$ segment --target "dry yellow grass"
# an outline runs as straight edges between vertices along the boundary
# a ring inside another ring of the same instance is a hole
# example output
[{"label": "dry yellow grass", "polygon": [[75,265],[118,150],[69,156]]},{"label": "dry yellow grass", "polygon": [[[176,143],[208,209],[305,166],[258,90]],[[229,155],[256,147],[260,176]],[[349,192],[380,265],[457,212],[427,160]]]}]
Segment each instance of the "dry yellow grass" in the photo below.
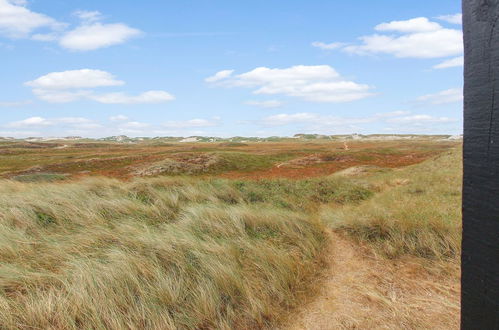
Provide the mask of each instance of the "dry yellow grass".
[{"label": "dry yellow grass", "polygon": [[337,233],[330,232],[331,245],[328,249],[326,260],[327,266],[317,284],[317,294],[290,315],[280,329],[292,330],[381,329],[459,329],[459,312],[460,308],[459,297],[460,288],[458,275],[458,267],[454,266],[454,273],[433,271],[418,258],[408,256],[392,259],[374,255],[368,246],[360,246],[354,241]]},{"label": "dry yellow grass", "polygon": [[459,259],[461,228],[460,216],[461,198],[461,152],[457,149],[420,164],[400,169],[375,174],[367,177],[363,171],[348,171],[348,176],[367,183],[379,192],[370,199],[355,205],[348,204],[338,207],[322,207],[321,215],[332,229],[329,233],[332,244],[328,249],[326,262],[328,266],[319,283],[318,295],[290,316],[282,328],[295,330],[302,329],[312,330],[337,329],[459,329],[460,295]]},{"label": "dry yellow grass", "polygon": [[359,241],[372,243],[378,252],[390,257],[410,255],[431,259],[448,260],[457,260],[460,252],[461,230],[461,186],[462,170],[460,149],[455,149],[419,164],[377,174],[365,179],[378,193],[372,198],[358,205],[349,205],[339,208],[330,208],[323,211],[322,217],[331,227],[348,234]]},{"label": "dry yellow grass", "polygon": [[164,178],[137,179],[130,182],[101,178],[59,183],[23,183],[3,180],[0,184],[0,329],[79,329],[83,328],[122,329],[253,329],[274,327],[283,314],[297,306],[321,267],[328,235],[324,230],[325,224],[334,230],[329,236],[332,241],[327,259],[328,264],[317,299],[302,308],[289,327],[326,329],[343,328],[438,328],[455,327],[459,308],[457,275],[460,234],[460,155],[457,149],[420,164],[400,169],[351,172],[348,176],[334,175],[328,178],[297,180],[234,181],[214,179]]},{"label": "dry yellow grass", "polygon": [[85,328],[114,329],[197,329],[201,328],[242,329],[269,327],[286,309],[296,304],[297,295],[306,279],[317,271],[319,255],[325,242],[322,226],[309,220],[305,215],[285,209],[221,199],[219,189],[231,190],[226,181],[197,183],[187,180],[152,179],[127,183],[102,178],[67,184],[27,184],[3,181],[0,188],[0,329],[78,329]]}]

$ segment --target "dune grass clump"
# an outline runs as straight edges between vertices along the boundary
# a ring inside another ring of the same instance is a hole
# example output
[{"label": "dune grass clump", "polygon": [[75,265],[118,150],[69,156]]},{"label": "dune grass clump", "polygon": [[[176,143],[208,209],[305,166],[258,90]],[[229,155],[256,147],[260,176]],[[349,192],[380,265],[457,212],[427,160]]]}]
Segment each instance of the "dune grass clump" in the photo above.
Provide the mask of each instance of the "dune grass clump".
[{"label": "dune grass clump", "polygon": [[252,203],[265,202],[270,203],[277,207],[287,208],[293,210],[306,210],[316,208],[317,205],[330,203],[339,204],[356,203],[370,198],[373,194],[372,188],[365,184],[360,184],[346,180],[342,178],[316,178],[300,180],[278,179],[270,180],[248,181],[232,181],[231,186],[235,188],[246,202]]},{"label": "dune grass clump", "polygon": [[325,210],[322,215],[323,219],[334,228],[347,234],[361,242],[368,242],[388,257],[396,257],[404,255],[411,255],[431,259],[441,259],[456,260],[460,252],[461,230],[461,177],[462,173],[461,154],[460,150],[452,150],[419,164],[369,177],[369,182],[380,190],[374,197],[357,205],[349,205],[339,208]]},{"label": "dune grass clump", "polygon": [[12,181],[13,180],[21,182],[50,182],[66,180],[68,176],[63,174],[47,173],[34,173],[30,174],[19,175],[12,177]]},{"label": "dune grass clump", "polygon": [[[322,225],[312,220],[306,214],[264,201],[253,202],[227,181],[197,181],[179,178],[162,178],[142,179],[126,183],[112,179],[96,178],[73,183],[54,184],[2,181],[0,185],[0,319],[1,329],[90,329],[245,329],[269,327],[287,309],[295,305],[308,279],[314,275],[320,266],[320,255],[326,240]],[[220,191],[233,191],[234,198],[228,198]]]}]

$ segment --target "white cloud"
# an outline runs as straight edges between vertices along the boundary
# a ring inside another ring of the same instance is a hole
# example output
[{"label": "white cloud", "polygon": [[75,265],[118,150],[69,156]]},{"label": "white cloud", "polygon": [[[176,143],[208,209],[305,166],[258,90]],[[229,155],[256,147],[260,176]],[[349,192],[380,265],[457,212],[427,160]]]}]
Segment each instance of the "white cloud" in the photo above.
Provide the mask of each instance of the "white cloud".
[{"label": "white cloud", "polygon": [[74,91],[60,90],[40,89],[36,88],[32,90],[32,91],[39,99],[50,103],[67,103],[77,101],[88,97],[92,92],[84,90]]},{"label": "white cloud", "polygon": [[376,119],[372,117],[347,118],[330,115],[324,115],[313,113],[303,113],[287,114],[283,113],[266,117],[260,122],[266,126],[279,126],[293,124],[307,125],[309,130],[315,130],[313,129],[321,130],[325,127],[334,127],[372,122]]},{"label": "white cloud", "polygon": [[205,79],[205,81],[209,83],[213,83],[218,81],[223,80],[231,76],[234,71],[235,70],[223,70],[216,73],[216,74]]},{"label": "white cloud", "polygon": [[439,58],[462,55],[463,51],[462,31],[458,29],[449,29],[442,26],[423,17],[401,21],[394,21],[377,25],[375,29],[381,32],[392,32],[395,34],[376,34],[359,37],[362,43],[358,45],[351,45],[341,48],[347,52],[361,55],[376,54],[389,54],[399,58]]},{"label": "white cloud", "polygon": [[109,120],[112,121],[125,121],[129,119],[127,116],[123,115],[115,115],[117,116],[113,116],[109,117]]},{"label": "white cloud", "polygon": [[452,24],[462,24],[462,14],[460,13],[456,13],[458,14],[448,15],[444,15],[436,17],[437,19],[445,21]]},{"label": "white cloud", "polygon": [[141,31],[138,30],[121,23],[111,24],[94,23],[92,24],[85,24],[63,35],[59,42],[62,47],[68,49],[76,51],[88,51],[111,46],[123,43],[132,38],[141,34]]},{"label": "white cloud", "polygon": [[[72,14],[81,20],[81,24],[73,29],[68,31],[68,24],[62,23],[44,14],[33,12],[26,7],[28,1],[18,0],[0,0],[0,34],[10,38],[31,38],[32,40],[48,42],[51,41],[58,41],[60,46],[67,49],[75,51],[88,51],[111,46],[123,43],[134,37],[139,36],[142,32],[123,23],[104,24],[100,22],[103,18],[103,15],[97,11],[78,10]],[[36,33],[34,32],[41,30],[41,32]]]},{"label": "white cloud", "polygon": [[101,87],[111,87],[125,85],[124,81],[118,80],[110,73],[102,70],[82,69],[80,70],[72,70],[60,72],[53,72],[40,77],[32,81],[25,82],[25,85],[33,88],[33,92],[39,99],[53,103],[66,103],[85,99],[95,101],[106,104],[150,104],[167,102],[176,99],[173,95],[165,91],[157,90],[147,91],[140,94],[132,96],[122,92],[106,93],[102,94],[96,93],[93,89]]},{"label": "white cloud", "polygon": [[53,122],[42,117],[31,117],[23,120],[12,122],[7,125],[7,127],[17,128],[28,127],[32,127],[49,126],[54,124]]},{"label": "white cloud", "polygon": [[43,89],[53,89],[58,90],[63,89],[86,88],[91,88],[109,86],[117,86],[124,85],[124,81],[116,80],[113,75],[105,71],[88,69],[82,69],[80,70],[72,70],[60,72],[53,72],[35,79],[35,80],[26,82],[25,85],[36,88]]},{"label": "white cloud", "polygon": [[364,84],[359,84],[341,77],[335,69],[327,65],[309,66],[300,65],[282,69],[273,69],[265,67],[260,67],[248,72],[233,77],[231,75],[224,79],[217,79],[222,85],[232,87],[240,87],[257,88],[252,92],[255,94],[276,95],[280,94],[295,97],[314,102],[329,102],[336,103],[353,101],[373,95],[370,91],[373,88]]},{"label": "white cloud", "polygon": [[401,111],[396,111],[384,113],[379,113],[374,116],[374,117],[381,118],[387,118],[400,116],[409,114],[411,112],[409,111],[399,110]]},{"label": "white cloud", "polygon": [[73,15],[77,17],[81,20],[88,23],[94,22],[103,19],[103,15],[98,11],[97,11],[78,10],[74,12],[73,11]]},{"label": "white cloud", "polygon": [[424,95],[416,99],[417,102],[433,104],[434,105],[438,105],[450,103],[461,102],[463,101],[463,88],[454,88],[445,90],[432,94]]},{"label": "white cloud", "polygon": [[12,4],[16,5],[23,6],[27,5],[28,0],[6,0]]},{"label": "white cloud", "polygon": [[104,94],[98,95],[93,95],[89,96],[89,98],[98,102],[106,104],[151,104],[162,103],[174,100],[175,98],[173,95],[165,91],[155,90],[157,91],[148,91],[135,96],[131,96],[121,92]]},{"label": "white cloud", "polygon": [[[363,117],[344,117],[307,112],[290,114],[284,113],[276,115],[268,116],[257,122],[264,127],[271,127],[274,132],[276,127],[285,126],[293,127],[293,131],[328,134],[344,134],[356,132],[365,132],[372,131],[372,127],[377,127],[378,130],[390,130],[394,132],[410,132],[415,133],[442,132],[450,129],[460,129],[451,125],[460,122],[456,119],[447,117],[441,117],[424,114],[415,114],[411,115],[409,111],[392,111],[394,112],[380,113]],[[393,125],[397,127],[390,127],[386,125]]]},{"label": "white cloud", "polygon": [[38,131],[17,130],[10,131],[0,130],[0,136],[5,137],[24,138],[29,137],[38,136],[42,135],[42,133]]},{"label": "white cloud", "polygon": [[316,47],[325,50],[331,50],[340,48],[344,46],[345,45],[344,43],[336,42],[331,43],[327,44],[328,43],[321,42],[315,41],[317,42],[312,42],[311,46]]},{"label": "white cloud", "polygon": [[452,58],[444,61],[432,67],[435,69],[442,69],[454,67],[460,67],[464,66],[464,56],[460,56],[458,57]]},{"label": "white cloud", "polygon": [[121,127],[124,128],[136,129],[145,128],[150,126],[149,124],[135,121],[130,121],[132,122],[127,122],[123,124],[121,124]]},{"label": "white cloud", "polygon": [[270,100],[262,101],[251,100],[244,103],[248,105],[255,106],[265,108],[277,108],[282,106],[283,104],[283,102],[276,100]]},{"label": "white cloud", "polygon": [[163,124],[162,126],[169,128],[179,129],[186,128],[207,127],[217,126],[218,124],[219,123],[215,120],[199,119],[190,119],[192,120],[178,121],[169,121]]},{"label": "white cloud", "polygon": [[75,135],[87,137],[99,137],[123,134],[134,136],[155,136],[162,135],[177,136],[206,135],[209,130],[213,127],[219,126],[221,122],[220,117],[214,117],[207,119],[173,120],[162,124],[158,123],[151,124],[146,122],[128,120],[127,116],[118,115],[116,119],[106,123],[104,125],[97,121],[82,117],[58,117],[52,118],[36,117],[32,117],[4,124],[0,124],[0,136],[54,136],[58,137],[71,135]]},{"label": "white cloud", "polygon": [[462,127],[458,118],[443,117],[426,114],[414,114],[416,115],[405,116],[386,120],[386,126],[382,129],[385,131],[394,133],[419,134],[450,134],[448,133],[457,134],[462,131]]},{"label": "white cloud", "polygon": [[446,117],[436,117],[429,115],[414,115],[410,116],[403,117],[397,118],[395,118],[387,120],[387,122],[392,123],[405,123],[413,125],[421,125],[431,123],[447,123],[456,122],[457,120],[452,118]]},{"label": "white cloud", "polygon": [[429,32],[436,31],[442,29],[441,25],[437,23],[429,21],[429,19],[425,17],[419,17],[411,19],[400,21],[394,21],[387,23],[382,23],[376,26],[374,30],[381,31],[394,31],[404,33],[425,32]]},{"label": "white cloud", "polygon": [[266,117],[262,120],[262,124],[269,126],[277,126],[290,124],[295,123],[313,122],[317,121],[320,117],[319,115],[311,113],[304,113],[288,114],[282,113],[284,114],[279,114]]},{"label": "white cloud", "polygon": [[348,46],[343,49],[347,52],[362,55],[372,53],[381,53],[390,54],[400,58],[438,58],[458,55],[463,52],[462,41],[462,35],[460,31],[449,29],[442,29],[437,31],[410,34],[401,36],[376,35],[366,36],[359,38],[363,41],[363,45]]},{"label": "white cloud", "polygon": [[94,128],[102,126],[89,119],[81,117],[65,117],[48,119],[41,117],[37,116],[33,117],[30,117],[23,120],[11,122],[5,126],[13,128],[38,127],[43,127],[52,126],[60,124],[64,124],[69,125],[73,127],[84,128]]},{"label": "white cloud", "polygon": [[0,0],[0,34],[10,38],[28,38],[35,30],[43,28],[51,30],[60,30],[64,28],[65,24],[58,22],[54,19],[46,15],[34,12],[25,7],[27,1]]},{"label": "white cloud", "polygon": [[21,101],[6,101],[0,102],[0,107],[19,107],[31,104],[34,103],[30,100],[25,100]]},{"label": "white cloud", "polygon": [[45,42],[56,41],[59,37],[58,33],[40,33],[38,34],[33,34],[31,37],[32,40],[40,41]]}]

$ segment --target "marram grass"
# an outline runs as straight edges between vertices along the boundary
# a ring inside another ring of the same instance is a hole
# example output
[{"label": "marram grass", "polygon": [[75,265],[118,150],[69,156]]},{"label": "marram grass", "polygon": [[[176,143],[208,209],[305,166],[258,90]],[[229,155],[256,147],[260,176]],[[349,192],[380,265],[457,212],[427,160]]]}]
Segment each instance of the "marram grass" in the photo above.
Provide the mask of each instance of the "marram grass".
[{"label": "marram grass", "polygon": [[268,203],[250,203],[246,195],[227,181],[201,182],[185,179],[154,178],[127,183],[103,178],[95,178],[73,183],[51,184],[1,181],[0,189],[0,328],[5,329],[212,329],[245,329],[269,327],[284,311],[294,305],[307,280],[318,271],[320,254],[325,242],[323,226],[289,207],[277,207]]},{"label": "marram grass", "polygon": [[335,229],[343,232],[361,242],[366,242],[375,247],[377,251],[391,258],[405,255],[409,255],[436,260],[457,260],[460,254],[461,232],[461,215],[462,157],[460,149],[455,149],[419,164],[375,175],[366,180],[380,191],[372,198],[357,205],[348,205],[338,208],[326,208],[322,213],[323,220]]}]

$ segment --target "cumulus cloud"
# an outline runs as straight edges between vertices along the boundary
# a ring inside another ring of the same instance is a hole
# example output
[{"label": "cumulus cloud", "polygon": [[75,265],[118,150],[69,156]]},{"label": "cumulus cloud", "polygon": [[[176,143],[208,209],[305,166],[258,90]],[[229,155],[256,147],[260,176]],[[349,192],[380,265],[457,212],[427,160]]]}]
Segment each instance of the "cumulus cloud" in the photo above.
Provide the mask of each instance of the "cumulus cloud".
[{"label": "cumulus cloud", "polygon": [[158,90],[156,91],[148,91],[135,96],[128,95],[121,92],[104,94],[98,95],[94,95],[90,96],[90,98],[101,103],[108,104],[149,104],[162,103],[170,101],[176,99],[173,95],[167,92]]},{"label": "cumulus cloud", "polygon": [[435,105],[439,105],[443,104],[461,102],[463,101],[463,88],[452,88],[450,89],[444,90],[433,94],[429,94],[421,96],[422,97],[417,98],[417,102],[423,103],[427,103]]},{"label": "cumulus cloud", "polygon": [[49,126],[54,124],[50,121],[42,117],[31,117],[26,119],[9,123],[7,126],[10,127],[16,128],[20,127],[41,126]]},{"label": "cumulus cloud", "polygon": [[261,101],[252,100],[245,102],[245,104],[258,107],[267,108],[277,108],[282,106],[283,104],[283,102],[276,100],[271,100]]},{"label": "cumulus cloud", "polygon": [[9,38],[28,38],[35,30],[42,29],[46,29],[56,31],[63,29],[66,25],[44,14],[34,12],[25,7],[27,1],[0,0],[0,34]]},{"label": "cumulus cloud", "polygon": [[400,110],[398,111],[396,111],[384,113],[379,113],[374,116],[374,118],[387,118],[400,116],[410,114],[410,111]]},{"label": "cumulus cloud", "polygon": [[146,123],[134,121],[129,121],[131,122],[127,122],[120,125],[123,128],[136,129],[145,128],[150,126],[151,125]]},{"label": "cumulus cloud", "polygon": [[460,56],[458,57],[452,58],[444,61],[432,67],[435,69],[444,69],[454,67],[460,67],[464,66],[464,56]]},{"label": "cumulus cloud", "polygon": [[362,44],[349,46],[342,48],[347,52],[361,55],[382,53],[392,55],[399,58],[439,58],[459,55],[463,53],[462,33],[460,30],[442,28],[425,32],[417,32],[400,35],[383,35],[377,34],[360,37]]},{"label": "cumulus cloud", "polygon": [[412,125],[424,124],[431,123],[445,123],[456,122],[457,120],[453,118],[445,117],[437,117],[429,115],[413,115],[409,116],[401,117],[387,120],[387,122],[392,123],[409,123]]},{"label": "cumulus cloud", "polygon": [[458,14],[448,15],[444,15],[436,17],[437,19],[445,21],[452,24],[462,24],[462,14],[460,13],[456,13]]},{"label": "cumulus cloud", "polygon": [[146,91],[138,95],[129,95],[123,92],[105,93],[97,93],[94,88],[121,86],[126,82],[117,79],[107,71],[88,69],[82,69],[80,70],[72,70],[60,72],[53,72],[40,77],[34,80],[26,82],[25,85],[33,88],[33,92],[39,99],[53,103],[66,103],[85,99],[107,104],[151,104],[167,102],[176,99],[173,95],[165,91],[157,90]]},{"label": "cumulus cloud", "polygon": [[309,66],[299,65],[283,69],[275,69],[264,67],[260,67],[248,72],[234,76],[230,75],[224,78],[215,81],[221,85],[231,87],[239,87],[254,88],[253,94],[274,95],[283,95],[300,98],[307,101],[339,103],[357,100],[373,95],[371,91],[372,87],[364,84],[359,84],[341,77],[339,73],[333,68],[327,65]]},{"label": "cumulus cloud", "polygon": [[27,2],[20,0],[0,0],[0,35],[15,39],[22,38],[30,38],[34,40],[48,42],[53,41],[57,41],[61,47],[75,51],[88,51],[111,46],[123,43],[134,37],[139,36],[142,32],[123,23],[106,24],[101,22],[103,15],[97,11],[78,10],[72,14],[80,19],[80,24],[74,28],[68,30],[68,24],[60,22],[46,15],[34,12],[26,7]]},{"label": "cumulus cloud", "polygon": [[340,48],[344,46],[346,44],[339,42],[328,43],[320,42],[316,41],[311,43],[312,46],[318,48],[325,50],[331,50]]},{"label": "cumulus cloud", "polygon": [[458,133],[461,129],[460,120],[456,118],[428,115],[430,114],[416,114],[414,115],[392,118],[386,121],[386,126],[382,129],[387,132],[398,133],[423,134],[435,134],[440,133],[447,134],[450,132]]},{"label": "cumulus cloud", "polygon": [[[394,112],[378,113],[370,116],[360,117],[343,117],[339,116],[305,112],[301,113],[282,113],[265,117],[258,122],[261,126],[268,127],[290,126],[297,130],[304,132],[331,134],[339,134],[366,131],[367,127],[379,126],[394,132],[402,132],[423,133],[429,131],[445,131],[451,125],[455,124],[459,121],[453,118],[434,116],[427,114],[412,114],[408,111],[392,111]],[[392,127],[386,125],[396,125]]]},{"label": "cumulus cloud", "polygon": [[123,23],[109,24],[103,24],[99,22],[93,23],[86,22],[82,25],[64,34],[59,41],[60,45],[64,48],[75,51],[88,51],[111,46],[123,43],[132,38],[140,35],[141,31],[130,27]]},{"label": "cumulus cloud", "polygon": [[95,120],[82,117],[62,117],[48,118],[36,116],[14,121],[4,124],[0,124],[0,136],[58,136],[77,135],[87,137],[100,137],[124,134],[132,136],[162,136],[160,135],[177,136],[204,135],[211,129],[209,128],[221,125],[221,120],[218,116],[207,119],[200,118],[185,120],[174,120],[163,123],[151,123],[139,121],[134,121],[123,115],[118,115],[109,118],[111,122],[107,122],[103,124]]},{"label": "cumulus cloud", "polygon": [[[385,54],[400,58],[416,58],[423,59],[455,57],[435,67],[440,69],[453,66],[458,66],[460,57],[463,53],[462,31],[458,29],[446,28],[439,24],[425,17],[411,18],[413,19],[394,21],[378,24],[374,29],[377,33],[359,37],[360,43],[347,45],[343,45],[336,43],[329,44],[348,53],[360,55]],[[448,16],[440,16],[439,19],[455,22],[461,17],[453,14]],[[329,45],[324,43],[315,43],[317,44]]]},{"label": "cumulus cloud", "polygon": [[364,123],[375,121],[373,117],[348,118],[329,115],[323,115],[315,113],[308,113],[304,113],[286,114],[286,113],[269,116],[264,118],[260,123],[266,126],[279,126],[293,124],[307,125],[311,130],[316,129],[320,130],[324,127],[334,127]]},{"label": "cumulus cloud", "polygon": [[430,32],[441,30],[442,26],[438,23],[432,22],[426,17],[413,18],[413,19],[398,21],[394,21],[387,23],[382,23],[374,27],[376,31],[394,31],[404,33]]},{"label": "cumulus cloud", "polygon": [[61,89],[88,88],[111,86],[118,86],[126,84],[122,81],[116,80],[114,76],[108,72],[100,70],[84,69],[79,70],[71,70],[59,72],[53,72],[42,76],[32,81],[25,82],[25,85],[36,88],[45,89],[52,89],[56,90]]},{"label": "cumulus cloud", "polygon": [[234,71],[235,70],[223,70],[216,73],[216,74],[205,79],[206,82],[211,83],[212,83],[223,80],[231,76]]},{"label": "cumulus cloud", "polygon": [[77,17],[81,20],[85,22],[94,22],[103,19],[103,15],[98,11],[76,10],[78,11],[73,12],[73,15]]},{"label": "cumulus cloud", "polygon": [[35,96],[44,101],[51,103],[67,103],[76,101],[90,97],[92,92],[87,90],[72,91],[51,89],[44,89],[34,88],[32,91]]},{"label": "cumulus cloud", "polygon": [[59,124],[66,124],[75,127],[96,127],[97,124],[91,120],[81,117],[65,117],[49,119],[42,117],[37,116],[33,117],[30,117],[23,120],[11,122],[5,126],[15,128],[38,127],[42,127],[53,126]]}]

